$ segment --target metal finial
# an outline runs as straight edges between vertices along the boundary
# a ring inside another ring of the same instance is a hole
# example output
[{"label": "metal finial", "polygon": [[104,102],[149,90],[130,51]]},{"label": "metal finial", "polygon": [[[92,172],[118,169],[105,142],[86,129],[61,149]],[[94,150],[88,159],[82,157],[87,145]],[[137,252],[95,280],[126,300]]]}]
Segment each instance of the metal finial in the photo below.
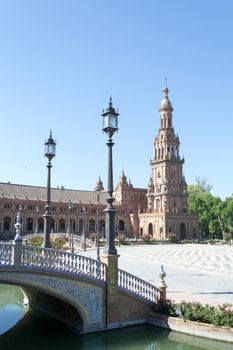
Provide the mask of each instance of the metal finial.
[{"label": "metal finial", "polygon": [[50,129],[50,138],[52,138],[52,129]]},{"label": "metal finial", "polygon": [[165,87],[167,87],[167,77],[165,77]]},{"label": "metal finial", "polygon": [[112,96],[110,94],[109,105],[111,108],[112,106]]}]

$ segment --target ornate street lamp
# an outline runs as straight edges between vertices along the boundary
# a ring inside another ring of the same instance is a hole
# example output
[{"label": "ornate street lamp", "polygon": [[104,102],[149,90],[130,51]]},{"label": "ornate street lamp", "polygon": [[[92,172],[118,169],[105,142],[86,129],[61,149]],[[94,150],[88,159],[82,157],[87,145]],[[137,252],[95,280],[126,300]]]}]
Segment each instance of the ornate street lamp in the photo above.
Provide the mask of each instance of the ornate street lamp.
[{"label": "ornate street lamp", "polygon": [[97,255],[97,260],[100,260],[100,256],[99,241],[99,207],[100,195],[100,191],[102,191],[104,190],[103,183],[101,180],[100,176],[99,179],[97,183],[96,182],[96,187],[95,189],[97,193],[97,217],[96,230],[97,232],[96,237]]},{"label": "ornate street lamp", "polygon": [[117,251],[115,247],[114,241],[115,237],[115,228],[114,221],[115,209],[112,204],[114,201],[114,197],[112,196],[113,190],[113,177],[112,154],[112,148],[114,144],[112,140],[112,137],[117,130],[118,132],[118,117],[119,113],[113,108],[112,103],[112,98],[110,97],[109,105],[107,109],[102,113],[103,119],[103,130],[108,136],[108,141],[106,144],[108,147],[108,186],[107,190],[108,194],[107,200],[106,200],[108,204],[106,209],[104,211],[106,215],[106,244],[104,250],[104,254],[111,255],[117,255]]},{"label": "ornate street lamp", "polygon": [[51,187],[51,170],[52,166],[51,162],[53,158],[54,157],[55,157],[56,146],[56,142],[55,142],[52,137],[52,133],[50,130],[50,135],[48,139],[45,143],[45,157],[49,158],[48,159],[48,163],[47,166],[48,170],[47,183],[47,202],[45,208],[45,212],[43,216],[44,218],[44,239],[43,246],[46,248],[51,248],[50,236],[51,224],[51,220],[50,207]]},{"label": "ornate street lamp", "polygon": [[85,219],[86,213],[86,209],[83,205],[82,211],[83,217],[82,233],[82,237],[83,247],[84,251],[86,251],[86,217]]}]

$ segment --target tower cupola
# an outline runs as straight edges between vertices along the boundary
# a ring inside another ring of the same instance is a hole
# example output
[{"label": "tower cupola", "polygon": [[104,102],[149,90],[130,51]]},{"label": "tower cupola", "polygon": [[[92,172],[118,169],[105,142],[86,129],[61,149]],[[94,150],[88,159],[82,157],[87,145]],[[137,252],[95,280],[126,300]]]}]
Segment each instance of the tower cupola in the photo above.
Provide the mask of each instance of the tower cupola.
[{"label": "tower cupola", "polygon": [[160,104],[160,108],[159,111],[161,111],[168,110],[173,111],[173,108],[168,96],[169,90],[166,84],[165,87],[163,89],[163,98]]}]

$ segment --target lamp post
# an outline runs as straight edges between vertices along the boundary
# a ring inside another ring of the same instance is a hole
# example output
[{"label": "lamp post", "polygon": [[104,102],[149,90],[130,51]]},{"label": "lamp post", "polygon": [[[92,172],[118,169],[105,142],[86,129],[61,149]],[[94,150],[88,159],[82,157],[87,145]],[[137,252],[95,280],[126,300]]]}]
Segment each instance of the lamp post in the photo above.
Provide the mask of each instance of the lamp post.
[{"label": "lamp post", "polygon": [[38,233],[38,222],[39,208],[37,205],[35,209],[36,217],[35,232],[35,237]]},{"label": "lamp post", "polygon": [[85,228],[86,224],[85,219],[86,212],[86,208],[83,206],[82,210],[83,216],[83,221],[82,230],[82,234],[83,248],[85,252],[86,250],[86,226]]},{"label": "lamp post", "polygon": [[49,158],[48,159],[48,163],[47,166],[48,170],[47,181],[47,202],[45,208],[45,212],[43,216],[44,218],[44,237],[43,246],[46,248],[51,248],[50,236],[51,222],[50,206],[51,188],[51,170],[52,166],[51,162],[53,158],[54,157],[55,157],[56,146],[56,142],[55,142],[52,137],[52,133],[50,130],[50,135],[48,139],[45,143],[45,157]]},{"label": "lamp post", "polygon": [[96,232],[97,232],[96,237],[97,255],[97,260],[100,260],[100,255],[99,238],[99,207],[100,195],[100,191],[103,191],[104,189],[103,184],[100,177],[99,178],[99,179],[97,183],[96,182],[96,187],[95,189],[97,193],[97,215]]},{"label": "lamp post", "polygon": [[108,141],[106,144],[108,147],[108,186],[107,190],[108,194],[107,200],[106,200],[108,204],[106,209],[104,211],[106,215],[106,229],[105,227],[106,235],[106,244],[104,250],[104,254],[109,255],[117,255],[117,250],[116,250],[114,241],[115,237],[114,217],[115,213],[115,209],[112,204],[114,201],[114,197],[112,196],[113,190],[113,177],[112,154],[112,148],[114,144],[112,140],[112,137],[117,130],[118,132],[118,117],[119,113],[113,108],[112,103],[112,98],[110,97],[108,108],[102,113],[103,119],[103,130],[108,136]]}]

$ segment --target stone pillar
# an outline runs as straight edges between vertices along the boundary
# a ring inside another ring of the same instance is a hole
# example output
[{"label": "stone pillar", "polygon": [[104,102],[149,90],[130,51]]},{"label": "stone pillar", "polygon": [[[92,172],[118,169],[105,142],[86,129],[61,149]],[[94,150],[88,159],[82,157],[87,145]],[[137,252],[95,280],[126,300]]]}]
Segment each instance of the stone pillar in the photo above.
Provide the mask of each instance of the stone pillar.
[{"label": "stone pillar", "polygon": [[15,240],[14,249],[14,256],[13,260],[14,264],[14,268],[15,266],[16,268],[21,267],[22,255],[22,240]]},{"label": "stone pillar", "polygon": [[160,283],[159,281],[158,287],[160,290],[158,298],[158,301],[162,301],[162,302],[167,300],[166,297],[167,286],[164,280],[164,279],[166,276],[166,274],[164,270],[163,265],[161,265],[161,271],[159,275],[160,279]]},{"label": "stone pillar", "polygon": [[119,255],[115,254],[113,255],[102,255],[101,257],[101,261],[106,264],[106,273],[105,278],[107,285],[107,303],[111,302],[117,297],[118,285],[118,261]]}]

